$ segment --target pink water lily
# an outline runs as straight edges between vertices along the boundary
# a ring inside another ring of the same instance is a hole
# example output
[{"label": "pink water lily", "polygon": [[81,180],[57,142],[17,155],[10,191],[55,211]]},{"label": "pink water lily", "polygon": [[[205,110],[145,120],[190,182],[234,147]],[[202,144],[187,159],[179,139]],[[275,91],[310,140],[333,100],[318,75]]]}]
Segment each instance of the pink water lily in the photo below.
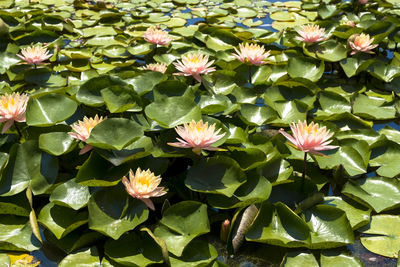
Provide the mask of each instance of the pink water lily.
[{"label": "pink water lily", "polygon": [[36,65],[45,64],[42,62],[48,59],[52,56],[47,49],[41,46],[37,45],[33,46],[22,49],[21,52],[22,56],[18,54],[16,55],[27,63]]},{"label": "pink water lily", "polygon": [[[95,126],[106,119],[107,119],[107,117],[103,118],[102,116],[100,117],[99,118],[97,114],[94,118],[88,118],[85,116],[82,121],[79,121],[75,123],[71,126],[72,128],[75,132],[69,132],[68,134],[72,136],[74,138],[84,142],[90,137],[91,132]],[[93,147],[87,144],[80,150],[79,155],[81,155],[91,150]]]},{"label": "pink water lily", "polygon": [[196,123],[193,119],[189,124],[185,123],[181,126],[177,126],[175,129],[178,134],[182,139],[178,138],[176,139],[180,142],[170,143],[167,144],[175,147],[186,148],[192,148],[192,151],[196,153],[196,154],[200,154],[202,149],[214,151],[224,150],[216,147],[211,147],[211,145],[221,139],[226,134],[218,134],[222,129],[215,130],[215,123],[209,126],[207,121],[205,124],[202,120]]},{"label": "pink water lily", "polygon": [[151,63],[153,64],[148,64],[142,68],[144,69],[142,70],[147,70],[159,72],[164,73],[166,72],[167,68],[166,64],[162,63],[154,63],[156,64]]},{"label": "pink water lily", "polygon": [[201,82],[201,77],[200,75],[209,73],[215,71],[215,67],[210,67],[214,62],[214,60],[208,62],[209,56],[196,53],[191,53],[186,55],[182,55],[181,60],[182,61],[175,62],[173,63],[177,69],[181,72],[179,73],[174,73],[174,75],[177,75],[192,76],[199,82]]},{"label": "pink water lily", "polygon": [[320,42],[326,40],[327,38],[325,35],[325,29],[323,28],[319,28],[319,26],[318,25],[314,25],[308,24],[310,25],[303,25],[300,30],[297,30],[297,33],[301,36],[297,36],[296,39],[309,44],[310,45],[316,42]]},{"label": "pink water lily", "polygon": [[139,167],[135,174],[131,169],[129,172],[129,181],[125,175],[122,179],[122,182],[125,186],[126,190],[132,197],[140,200],[144,202],[149,209],[155,210],[154,203],[148,198],[153,197],[158,197],[166,194],[167,193],[164,189],[164,187],[158,187],[161,181],[160,176],[155,176],[153,172],[148,169],[147,171],[142,171]]},{"label": "pink water lily", "polygon": [[372,54],[375,52],[370,51],[378,46],[378,44],[371,45],[374,40],[374,38],[370,38],[369,34],[365,34],[361,33],[363,34],[357,34],[350,37],[348,43],[352,50],[351,55],[353,55],[359,52],[362,52]]},{"label": "pink water lily", "polygon": [[270,51],[265,51],[264,47],[256,44],[251,44],[247,43],[244,45],[239,43],[239,47],[240,51],[236,48],[234,48],[236,52],[236,55],[235,53],[231,54],[237,59],[243,63],[259,66],[267,63],[265,60],[269,57],[270,53]]},{"label": "pink water lily", "polygon": [[173,39],[169,36],[168,32],[162,30],[152,26],[148,28],[144,34],[144,39],[148,42],[158,45],[165,46],[169,45],[169,44],[172,40]]},{"label": "pink water lily", "polygon": [[11,95],[7,94],[0,97],[0,122],[6,122],[2,129],[3,135],[14,123],[14,121],[19,122],[25,122],[26,120],[25,112],[29,98],[27,94],[12,93]]},{"label": "pink water lily", "polygon": [[295,123],[291,123],[290,126],[293,136],[287,133],[282,128],[278,131],[282,134],[299,150],[313,154],[320,155],[324,155],[318,151],[330,150],[336,148],[339,146],[329,145],[333,140],[329,140],[333,135],[335,133],[330,133],[330,131],[326,129],[326,127],[319,128],[319,125],[312,122],[308,125],[306,121],[302,122],[298,121],[297,126]]}]

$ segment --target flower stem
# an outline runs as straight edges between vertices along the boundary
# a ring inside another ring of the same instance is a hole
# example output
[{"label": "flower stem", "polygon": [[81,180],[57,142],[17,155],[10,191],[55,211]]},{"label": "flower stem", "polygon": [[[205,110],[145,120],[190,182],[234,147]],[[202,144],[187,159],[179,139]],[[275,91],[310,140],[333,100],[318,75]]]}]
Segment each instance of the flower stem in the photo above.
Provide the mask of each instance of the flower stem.
[{"label": "flower stem", "polygon": [[14,125],[20,138],[22,138],[22,134],[16,122],[15,121]]},{"label": "flower stem", "polygon": [[301,187],[302,192],[304,189],[305,178],[306,174],[307,160],[307,153],[306,151],[304,155],[303,168],[302,178]]},{"label": "flower stem", "polygon": [[158,45],[155,45],[153,57],[154,62],[157,62],[154,60],[154,56],[158,55],[157,54],[157,49]]},{"label": "flower stem", "polygon": [[252,75],[251,70],[252,72],[252,67],[250,64],[248,68],[249,70],[249,83],[252,84],[252,76],[251,78]]}]

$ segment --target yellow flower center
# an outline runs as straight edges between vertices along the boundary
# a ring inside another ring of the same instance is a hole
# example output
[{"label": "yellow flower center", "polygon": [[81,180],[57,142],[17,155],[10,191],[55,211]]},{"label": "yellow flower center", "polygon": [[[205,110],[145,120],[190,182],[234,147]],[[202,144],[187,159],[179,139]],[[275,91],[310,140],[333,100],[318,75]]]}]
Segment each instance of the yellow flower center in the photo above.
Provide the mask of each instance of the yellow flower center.
[{"label": "yellow flower center", "polygon": [[150,183],[150,179],[151,180],[149,176],[147,175],[143,176],[142,176],[138,178],[137,182],[143,186],[149,187]]},{"label": "yellow flower center", "polygon": [[8,110],[10,107],[11,105],[11,107],[15,105],[15,101],[14,98],[10,97],[2,97],[1,102],[4,108]]}]

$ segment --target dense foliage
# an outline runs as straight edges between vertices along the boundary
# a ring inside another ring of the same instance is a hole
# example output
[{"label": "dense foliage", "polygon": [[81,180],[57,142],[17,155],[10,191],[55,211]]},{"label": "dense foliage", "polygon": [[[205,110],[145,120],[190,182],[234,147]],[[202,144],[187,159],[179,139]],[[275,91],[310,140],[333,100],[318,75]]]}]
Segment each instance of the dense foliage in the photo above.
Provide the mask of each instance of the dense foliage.
[{"label": "dense foliage", "polygon": [[[350,254],[346,247],[360,237],[363,245],[372,252],[395,259],[400,249],[399,215],[400,197],[400,136],[399,127],[400,99],[400,55],[398,49],[400,22],[400,5],[396,0],[360,1],[314,0],[279,2],[240,0],[151,0],[92,1],[74,0],[2,0],[0,4],[0,77],[0,120],[4,123],[0,143],[0,251],[0,263],[21,260],[11,254],[28,253],[47,247],[62,250],[59,266],[163,266],[225,266],[226,254],[239,254],[248,247],[256,247],[266,262],[278,261],[283,266],[362,266],[361,261]],[[300,140],[288,141],[282,133],[292,133],[289,125],[300,121],[314,122],[334,133],[329,149],[318,153],[301,147]],[[7,109],[18,102],[18,111]],[[315,23],[320,27],[301,26]],[[318,36],[306,35],[311,30]],[[249,59],[251,53],[258,57]]]}]

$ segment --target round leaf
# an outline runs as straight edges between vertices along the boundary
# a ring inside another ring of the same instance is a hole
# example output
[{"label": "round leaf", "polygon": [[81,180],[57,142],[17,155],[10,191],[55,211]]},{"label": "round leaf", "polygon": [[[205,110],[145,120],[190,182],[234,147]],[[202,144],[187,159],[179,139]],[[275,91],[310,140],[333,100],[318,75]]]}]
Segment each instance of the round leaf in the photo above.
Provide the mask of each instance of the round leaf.
[{"label": "round leaf", "polygon": [[111,149],[120,150],[131,143],[139,138],[143,135],[143,131],[140,125],[133,121],[128,119],[120,118],[111,118],[103,121],[94,128],[91,133],[89,139],[87,139],[87,143],[93,146],[105,149]]},{"label": "round leaf", "polygon": [[288,74],[293,78],[304,78],[310,80],[314,82],[318,81],[321,77],[324,71],[325,66],[323,61],[319,61],[304,57],[293,57],[289,59],[288,66]]},{"label": "round leaf", "polygon": [[73,180],[69,180],[55,188],[50,197],[50,202],[52,202],[59,205],[68,207],[73,209],[78,210],[86,205],[89,200],[90,196],[89,190],[87,186],[85,186],[78,184]]},{"label": "round leaf", "polygon": [[190,98],[178,96],[174,97],[163,98],[162,100],[156,101],[146,106],[145,111],[146,115],[151,119],[156,121],[158,123],[163,127],[168,128],[172,128],[178,125],[191,122],[192,120],[199,121],[201,118],[201,110],[199,106]]},{"label": "round leaf", "polygon": [[69,98],[65,96],[58,94],[47,94],[36,98],[31,98],[28,103],[26,113],[26,121],[28,125],[33,126],[50,126],[65,120],[74,114],[77,107],[77,103]]},{"label": "round leaf", "polygon": [[77,144],[77,140],[73,138],[68,133],[64,132],[51,132],[53,133],[49,133],[41,134],[39,137],[39,148],[48,153],[57,156],[67,153],[73,150]]},{"label": "round leaf", "polygon": [[92,194],[88,204],[89,216],[89,228],[111,237],[116,240],[124,233],[133,229],[148,218],[148,211],[145,204],[141,201],[130,197],[121,186],[114,186],[116,187],[102,189]]},{"label": "round leaf", "polygon": [[236,161],[230,158],[221,156],[204,159],[197,164],[190,168],[185,181],[186,186],[195,191],[209,193],[215,193],[222,194],[228,197],[231,197],[238,187],[246,181],[245,175]]}]

